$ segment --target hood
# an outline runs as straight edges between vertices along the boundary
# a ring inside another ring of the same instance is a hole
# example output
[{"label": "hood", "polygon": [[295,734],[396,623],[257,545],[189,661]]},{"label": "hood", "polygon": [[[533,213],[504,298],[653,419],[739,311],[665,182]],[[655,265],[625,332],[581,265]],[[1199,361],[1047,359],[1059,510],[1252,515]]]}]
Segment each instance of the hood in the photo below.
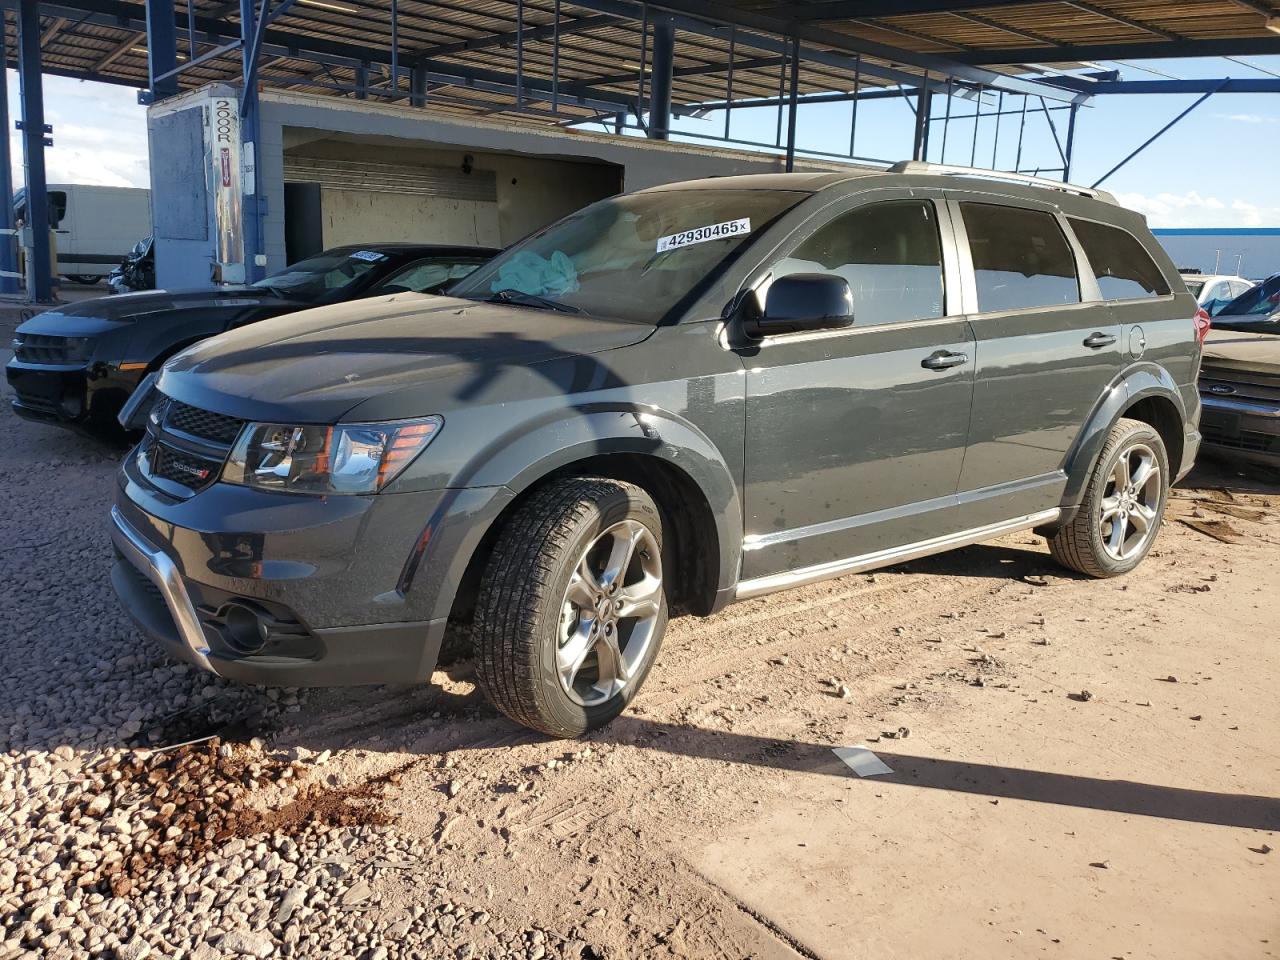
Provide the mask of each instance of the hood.
[{"label": "hood", "polygon": [[1225,375],[1258,374],[1273,378],[1280,375],[1280,334],[1261,334],[1222,330],[1212,330],[1204,345],[1201,368],[1202,375],[1211,378],[1229,378]]},{"label": "hood", "polygon": [[[423,385],[427,381],[488,375],[504,367],[520,367],[565,357],[597,353],[643,341],[655,330],[652,325],[566,314],[536,308],[409,293],[402,293],[302,311],[258,323],[200,342],[166,363],[159,385],[163,392],[193,405],[248,419],[320,423],[336,422],[358,403]],[[399,416],[408,417],[443,411],[406,409]]]},{"label": "hood", "polygon": [[99,298],[61,306],[43,312],[26,321],[18,328],[18,332],[64,336],[82,336],[95,334],[113,326],[145,321],[147,316],[191,309],[224,309],[231,315],[246,307],[256,306],[265,302],[289,303],[278,295],[266,289],[244,287],[211,290],[176,291],[147,291]]}]

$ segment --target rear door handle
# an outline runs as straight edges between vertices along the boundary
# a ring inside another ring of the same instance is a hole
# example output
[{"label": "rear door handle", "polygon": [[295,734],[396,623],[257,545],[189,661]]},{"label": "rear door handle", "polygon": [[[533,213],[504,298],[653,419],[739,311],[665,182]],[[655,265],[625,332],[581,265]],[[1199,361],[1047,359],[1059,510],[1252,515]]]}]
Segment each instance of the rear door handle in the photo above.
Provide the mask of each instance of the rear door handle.
[{"label": "rear door handle", "polygon": [[964,364],[969,361],[969,356],[964,353],[956,353],[940,350],[921,361],[921,366],[927,369],[936,370],[943,370]]},{"label": "rear door handle", "polygon": [[1117,340],[1117,336],[1096,332],[1084,339],[1083,345],[1091,349],[1100,349],[1114,344]]}]

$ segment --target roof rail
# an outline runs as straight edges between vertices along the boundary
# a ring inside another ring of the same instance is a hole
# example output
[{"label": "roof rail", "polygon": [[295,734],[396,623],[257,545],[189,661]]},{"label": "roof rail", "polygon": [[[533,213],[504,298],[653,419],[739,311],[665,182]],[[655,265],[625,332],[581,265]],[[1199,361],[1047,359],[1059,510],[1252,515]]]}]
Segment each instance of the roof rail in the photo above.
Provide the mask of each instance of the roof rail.
[{"label": "roof rail", "polygon": [[1077,194],[1113,204],[1118,202],[1110,192],[1031,175],[979,168],[942,164],[914,160],[899,162],[890,167],[888,172],[907,174],[926,174],[960,176],[1018,183]]}]

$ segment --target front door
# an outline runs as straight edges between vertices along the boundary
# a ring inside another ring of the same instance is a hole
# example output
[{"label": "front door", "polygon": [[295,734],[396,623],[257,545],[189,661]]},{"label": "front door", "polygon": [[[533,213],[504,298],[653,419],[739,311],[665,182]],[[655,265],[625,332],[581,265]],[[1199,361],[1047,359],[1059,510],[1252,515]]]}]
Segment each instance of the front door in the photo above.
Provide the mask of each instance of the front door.
[{"label": "front door", "polygon": [[768,266],[756,290],[760,297],[774,277],[797,273],[833,273],[847,280],[854,298],[854,323],[847,329],[773,336],[743,350],[747,381],[746,430],[744,580],[831,564],[955,531],[955,495],[967,437],[974,368],[974,346],[967,322],[957,316],[960,299],[952,263],[953,240],[946,211],[930,199],[886,191],[832,212],[802,234],[782,257]]},{"label": "front door", "polygon": [[971,430],[959,491],[966,528],[974,528],[1041,513],[1058,506],[1066,483],[1065,459],[1092,412],[1122,367],[1121,325],[1099,293],[1075,239],[1051,205],[1019,201],[1016,206],[986,199],[968,201],[960,194],[951,207],[963,258],[965,275],[973,277],[970,321],[977,340],[977,365]]}]

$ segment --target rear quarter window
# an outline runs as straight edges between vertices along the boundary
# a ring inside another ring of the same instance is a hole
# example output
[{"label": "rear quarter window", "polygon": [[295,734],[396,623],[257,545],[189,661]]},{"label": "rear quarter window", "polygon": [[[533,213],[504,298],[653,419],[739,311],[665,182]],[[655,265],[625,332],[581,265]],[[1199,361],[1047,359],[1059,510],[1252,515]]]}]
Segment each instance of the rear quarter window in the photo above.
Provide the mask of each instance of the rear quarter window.
[{"label": "rear quarter window", "polygon": [[[1122,229],[1091,221],[1069,218],[1069,222],[1094,272],[1102,297],[1107,300],[1134,299],[1166,295],[1170,293],[1170,287],[1165,277],[1139,241],[1130,233]],[[1203,283],[1193,292],[1198,295]]]},{"label": "rear quarter window", "polygon": [[1004,311],[1078,303],[1081,299],[1074,258],[1067,240],[1054,216],[1046,212],[996,204],[962,202],[960,205],[973,263],[980,312]]}]

